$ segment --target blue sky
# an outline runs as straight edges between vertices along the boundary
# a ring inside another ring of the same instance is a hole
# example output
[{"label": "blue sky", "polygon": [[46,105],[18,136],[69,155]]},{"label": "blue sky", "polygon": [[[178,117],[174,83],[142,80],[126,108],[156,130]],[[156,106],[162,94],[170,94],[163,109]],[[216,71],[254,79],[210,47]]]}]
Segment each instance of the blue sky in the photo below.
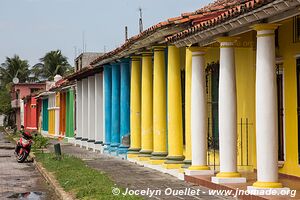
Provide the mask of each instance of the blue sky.
[{"label": "blue sky", "polygon": [[77,48],[77,52],[81,51],[83,46],[82,44],[83,32],[85,37],[86,51],[98,52],[102,52],[105,45],[106,51],[112,50],[124,42],[124,27],[128,25],[128,32],[130,37],[138,33],[138,22],[139,14],[138,9],[140,6],[143,10],[144,29],[168,18],[180,15],[180,13],[192,11],[202,7],[213,0],[0,0],[0,63],[4,62],[6,56],[10,57],[17,53],[23,59],[29,60],[30,65],[36,64],[41,57],[48,51],[59,49],[69,58],[69,62],[73,65],[73,61],[75,54],[75,47]]}]

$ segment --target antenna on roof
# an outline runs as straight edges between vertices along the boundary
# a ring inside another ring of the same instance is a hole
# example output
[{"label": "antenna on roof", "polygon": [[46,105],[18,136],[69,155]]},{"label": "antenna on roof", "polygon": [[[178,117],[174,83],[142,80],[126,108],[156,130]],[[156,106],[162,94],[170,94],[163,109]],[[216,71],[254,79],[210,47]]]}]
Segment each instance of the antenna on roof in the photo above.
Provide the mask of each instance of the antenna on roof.
[{"label": "antenna on roof", "polygon": [[84,53],[85,49],[85,33],[83,30],[82,35],[82,53]]},{"label": "antenna on roof", "polygon": [[141,33],[143,30],[143,24],[142,13],[142,9],[143,8],[139,7],[140,18],[139,19],[139,32]]},{"label": "antenna on roof", "polygon": [[74,59],[76,59],[77,55],[77,48],[78,47],[74,46]]},{"label": "antenna on roof", "polygon": [[125,43],[128,39],[128,28],[129,27],[125,26]]}]

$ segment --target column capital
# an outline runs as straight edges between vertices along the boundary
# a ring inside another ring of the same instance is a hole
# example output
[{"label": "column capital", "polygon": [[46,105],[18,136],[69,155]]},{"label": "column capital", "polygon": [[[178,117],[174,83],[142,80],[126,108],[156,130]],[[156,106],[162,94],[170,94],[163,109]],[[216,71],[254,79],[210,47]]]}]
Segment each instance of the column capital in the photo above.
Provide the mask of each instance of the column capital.
[{"label": "column capital", "polygon": [[226,42],[230,42],[233,43],[237,41],[239,38],[240,37],[234,37],[227,36],[223,37],[220,37],[215,40],[220,43]]},{"label": "column capital", "polygon": [[251,26],[252,29],[258,31],[269,30],[273,30],[273,31],[277,29],[280,24],[273,24],[261,23],[263,24],[258,24]]},{"label": "column capital", "polygon": [[165,45],[155,45],[157,46],[153,46],[152,49],[155,51],[164,51],[166,47]]},{"label": "column capital", "polygon": [[154,54],[150,51],[144,51],[142,52],[141,53],[142,57],[146,57],[151,56]]},{"label": "column capital", "polygon": [[130,58],[123,58],[119,61],[122,63],[129,63],[130,62]]},{"label": "column capital", "polygon": [[205,49],[207,48],[201,47],[188,47],[188,51],[189,49],[192,53],[192,56],[204,56],[205,55],[207,50]]},{"label": "column capital", "polygon": [[130,57],[132,61],[140,61],[141,57],[140,55],[134,55]]},{"label": "column capital", "polygon": [[111,62],[110,63],[111,66],[115,66],[121,64],[116,60]]},{"label": "column capital", "polygon": [[227,48],[234,47],[234,43],[240,38],[238,37],[220,37],[215,40],[220,43],[220,48]]}]

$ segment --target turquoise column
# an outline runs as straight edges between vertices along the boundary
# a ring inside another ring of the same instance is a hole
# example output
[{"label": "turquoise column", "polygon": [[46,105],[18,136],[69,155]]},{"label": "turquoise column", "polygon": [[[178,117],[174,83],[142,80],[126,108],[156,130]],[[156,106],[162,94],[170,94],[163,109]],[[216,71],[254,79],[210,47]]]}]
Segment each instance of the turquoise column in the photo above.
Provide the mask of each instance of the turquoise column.
[{"label": "turquoise column", "polygon": [[129,59],[125,59],[121,61],[120,78],[120,85],[121,89],[120,98],[120,142],[121,144],[118,150],[118,154],[122,154],[126,155],[127,152],[130,144],[130,140],[129,136],[130,132],[130,70]]},{"label": "turquoise column", "polygon": [[104,145],[105,145],[104,151],[107,152],[108,152],[111,142],[111,118],[112,120],[111,114],[112,108],[111,104],[112,90],[112,70],[110,65],[105,65],[104,68],[104,85],[105,107],[105,141]]},{"label": "turquoise column", "polygon": [[43,131],[48,132],[48,99],[43,99],[42,104],[42,128]]},{"label": "turquoise column", "polygon": [[117,155],[117,149],[120,144],[120,64],[118,63],[113,63],[112,66],[112,86],[111,111],[111,138],[110,153],[114,155]]}]

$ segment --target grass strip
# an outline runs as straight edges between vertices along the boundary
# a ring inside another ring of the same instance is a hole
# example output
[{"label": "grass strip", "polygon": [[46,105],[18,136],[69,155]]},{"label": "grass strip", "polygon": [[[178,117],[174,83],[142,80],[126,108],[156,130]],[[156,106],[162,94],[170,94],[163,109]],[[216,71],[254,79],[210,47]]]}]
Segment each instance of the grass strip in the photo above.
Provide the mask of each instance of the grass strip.
[{"label": "grass strip", "polygon": [[114,183],[106,174],[91,168],[86,165],[82,160],[75,157],[64,154],[59,161],[53,153],[40,153],[36,152],[35,154],[37,161],[42,163],[43,167],[50,172],[52,172],[58,181],[65,191],[75,194],[77,199],[90,200],[94,199],[96,200],[123,199],[128,199],[137,200],[142,198],[138,196],[134,196],[112,195],[112,189],[119,188],[122,194],[125,190],[117,186]]}]

